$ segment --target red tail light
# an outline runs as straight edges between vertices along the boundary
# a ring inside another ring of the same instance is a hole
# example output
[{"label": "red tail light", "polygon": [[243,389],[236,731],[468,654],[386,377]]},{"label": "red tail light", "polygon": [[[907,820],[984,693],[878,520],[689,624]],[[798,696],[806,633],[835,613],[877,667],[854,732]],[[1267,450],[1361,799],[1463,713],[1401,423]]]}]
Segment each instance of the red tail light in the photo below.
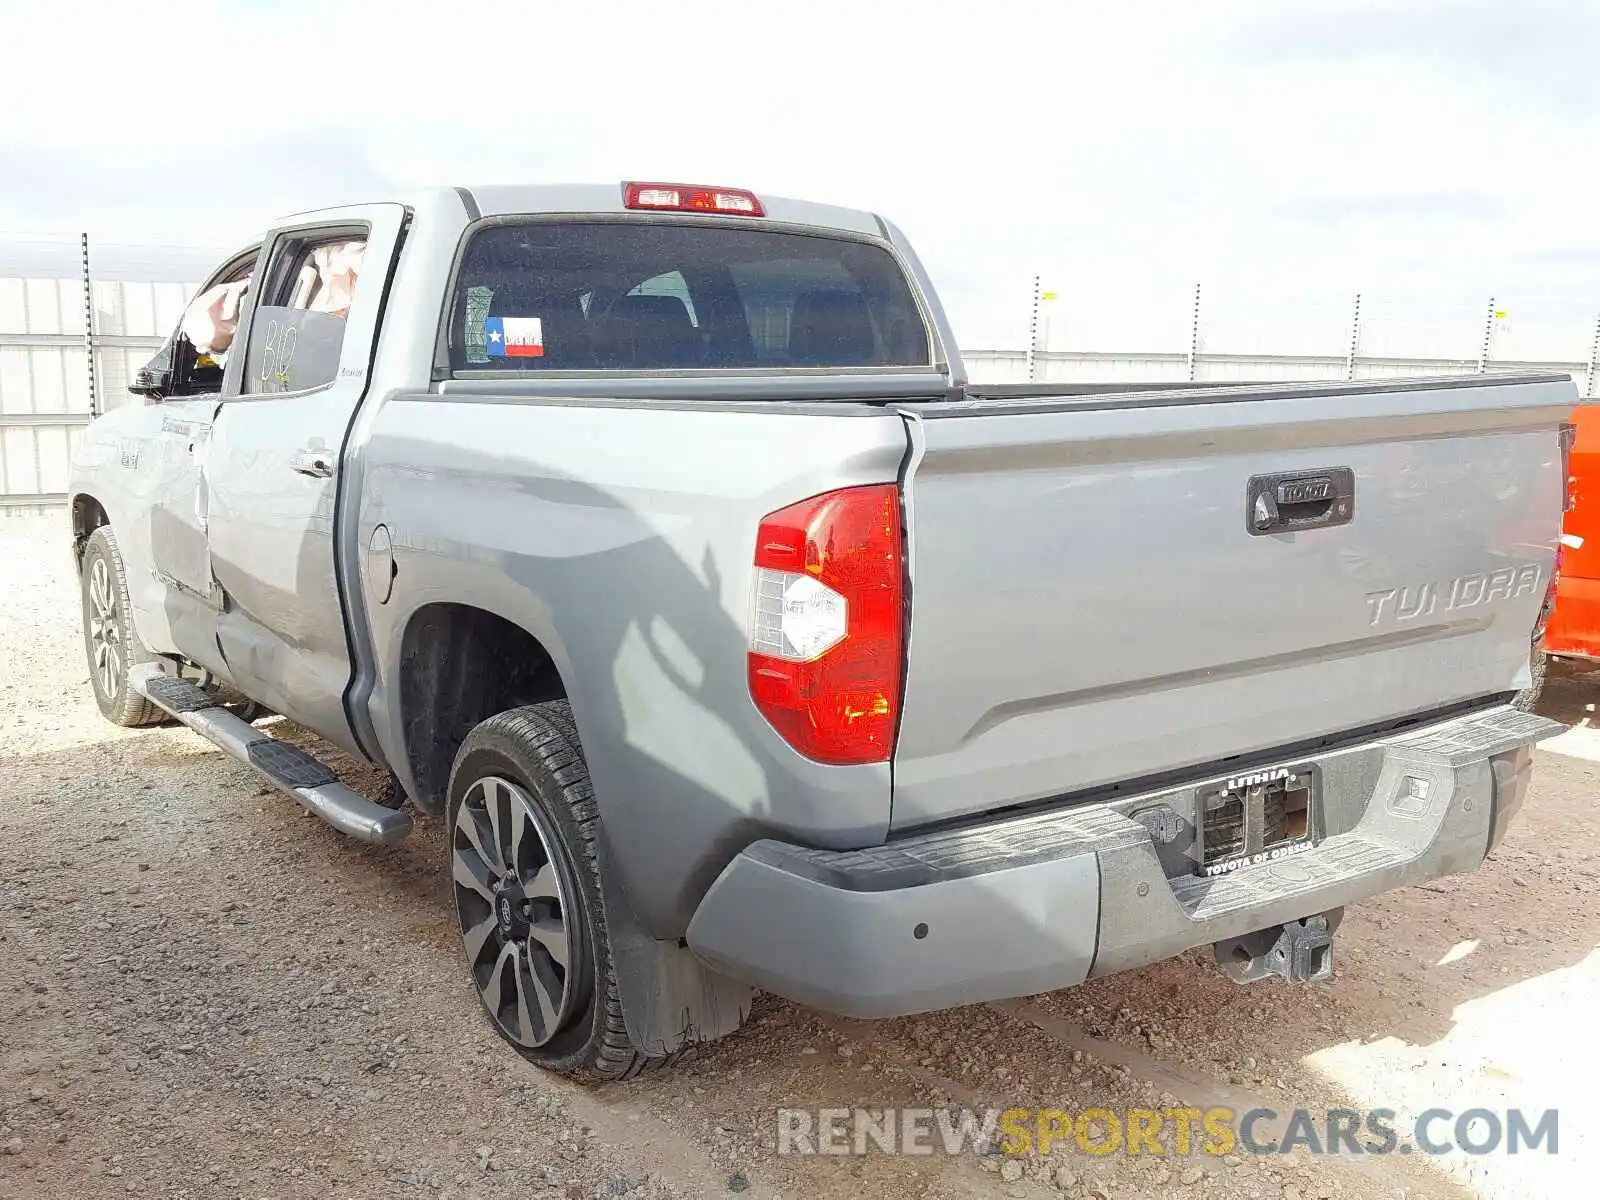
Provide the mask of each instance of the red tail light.
[{"label": "red tail light", "polygon": [[630,209],[694,212],[739,216],[763,217],[765,212],[758,198],[748,190],[682,184],[627,182],[624,186],[624,206]]},{"label": "red tail light", "polygon": [[794,749],[817,762],[844,765],[886,761],[891,756],[899,708],[903,659],[903,557],[899,493],[894,484],[843,489],[814,497],[767,516],[760,524],[755,553],[748,681],[755,706]]}]

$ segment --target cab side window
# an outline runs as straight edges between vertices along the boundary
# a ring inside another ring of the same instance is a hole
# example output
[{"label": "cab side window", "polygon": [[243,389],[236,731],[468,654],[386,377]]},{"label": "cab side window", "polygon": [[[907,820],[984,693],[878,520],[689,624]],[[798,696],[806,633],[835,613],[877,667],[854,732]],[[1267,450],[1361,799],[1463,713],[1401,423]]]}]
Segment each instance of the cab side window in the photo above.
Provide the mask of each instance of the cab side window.
[{"label": "cab side window", "polygon": [[265,394],[311,390],[331,384],[337,378],[347,318],[359,281],[366,248],[365,231],[344,229],[312,232],[279,242],[263,276],[262,291],[251,322],[241,381],[242,394]]}]

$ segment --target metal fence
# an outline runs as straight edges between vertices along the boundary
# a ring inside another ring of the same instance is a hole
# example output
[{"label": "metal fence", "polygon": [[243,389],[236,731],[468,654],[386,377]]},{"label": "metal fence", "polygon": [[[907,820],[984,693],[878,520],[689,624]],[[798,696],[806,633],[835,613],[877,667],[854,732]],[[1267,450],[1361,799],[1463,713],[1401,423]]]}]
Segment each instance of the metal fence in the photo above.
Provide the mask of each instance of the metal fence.
[{"label": "metal fence", "polygon": [[[1583,300],[1556,290],[1522,295],[1514,302],[1492,296],[1468,303],[1462,296],[1333,296],[1327,293],[1262,294],[1243,291],[1218,296],[1197,282],[1182,295],[1177,288],[1126,288],[1119,298],[1043,291],[1035,274],[1025,349],[964,352],[974,376],[990,382],[1205,381],[1340,379],[1387,379],[1420,374],[1460,374],[1528,370],[1569,373],[1583,397],[1593,397],[1600,381],[1600,315]],[[1155,331],[1155,338],[1127,338],[1131,330]]]},{"label": "metal fence", "polygon": [[[131,401],[127,383],[171,333],[206,266],[223,257],[205,250],[171,247],[95,246],[82,234],[75,239],[11,238],[0,241],[0,511],[30,509],[64,502],[71,458],[84,428],[94,416]],[[97,252],[106,261],[96,270]]]},{"label": "metal fence", "polygon": [[1594,395],[1595,371],[1589,362],[1493,359],[1484,364],[1475,359],[1432,357],[1355,357],[1333,355],[1195,354],[1181,351],[1144,353],[1073,351],[963,351],[963,356],[974,383],[1083,383],[1145,381],[1153,382],[1312,381],[1355,379],[1379,380],[1423,376],[1471,375],[1484,371],[1507,372],[1532,371],[1568,374],[1582,396]]},{"label": "metal fence", "polygon": [[[129,402],[128,383],[175,327],[197,283],[225,254],[197,248],[93,244],[89,238],[7,238],[0,234],[0,513],[60,504],[65,500],[72,453],[92,417]],[[1596,394],[1600,328],[1593,333],[1540,319],[1541,331],[1560,335],[1521,344],[1575,354],[1570,360],[1514,359],[1508,353],[1519,344],[1502,336],[1505,313],[1494,301],[1450,317],[1452,355],[1405,356],[1396,350],[1417,348],[1421,338],[1374,336],[1383,301],[1357,298],[1320,318],[1319,353],[1220,353],[1207,346],[1252,344],[1249,296],[1221,310],[1202,308],[1205,289],[1166,289],[1170,322],[1156,314],[1162,298],[1135,291],[1130,301],[1148,331],[1136,352],[1104,349],[1110,336],[1060,310],[1054,338],[1049,331],[1051,308],[1035,280],[1025,349],[964,351],[973,379],[980,382],[1077,382],[1371,379],[1525,369],[1570,373],[1583,396]],[[1224,317],[1245,328],[1247,337],[1223,329]],[[1029,315],[1027,296],[1017,297],[1017,316]]]}]

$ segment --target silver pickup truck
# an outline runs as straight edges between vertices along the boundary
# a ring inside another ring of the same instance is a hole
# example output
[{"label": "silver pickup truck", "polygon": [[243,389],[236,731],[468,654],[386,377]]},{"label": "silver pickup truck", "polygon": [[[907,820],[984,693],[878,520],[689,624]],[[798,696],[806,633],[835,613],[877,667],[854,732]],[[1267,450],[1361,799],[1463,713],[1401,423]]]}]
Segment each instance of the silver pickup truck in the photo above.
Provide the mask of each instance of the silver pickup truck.
[{"label": "silver pickup truck", "polygon": [[[396,202],[295,215],[221,266],[135,389],[145,398],[92,423],[75,461],[70,511],[95,699],[112,722],[187,724],[348,835],[384,843],[409,833],[415,813],[444,821],[448,877],[472,983],[499,1033],[535,1064],[584,1079],[622,1078],[740,1025],[756,987],[849,1016],[882,1017],[1055,989],[1208,945],[1235,979],[1324,980],[1343,905],[1481,863],[1524,800],[1534,742],[1560,728],[1519,706],[1555,583],[1573,384],[1556,375],[1221,386],[973,387],[927,275],[897,228],[872,214],[726,189],[637,182],[610,186],[439,189]],[[252,716],[267,709],[388,770],[393,786],[369,797]]]}]

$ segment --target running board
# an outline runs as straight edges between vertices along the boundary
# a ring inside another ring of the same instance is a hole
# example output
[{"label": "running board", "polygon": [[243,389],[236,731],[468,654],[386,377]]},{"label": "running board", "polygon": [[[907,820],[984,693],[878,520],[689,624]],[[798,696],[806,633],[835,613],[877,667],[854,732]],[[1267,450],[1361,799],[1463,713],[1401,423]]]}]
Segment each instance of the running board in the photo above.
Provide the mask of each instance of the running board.
[{"label": "running board", "polygon": [[209,693],[189,681],[164,674],[157,665],[137,671],[129,682],[154,704],[243,763],[339,831],[364,842],[385,845],[396,841],[411,833],[412,821],[409,812],[387,808],[339,782],[333,770],[292,744],[274,739],[218,704]]}]

